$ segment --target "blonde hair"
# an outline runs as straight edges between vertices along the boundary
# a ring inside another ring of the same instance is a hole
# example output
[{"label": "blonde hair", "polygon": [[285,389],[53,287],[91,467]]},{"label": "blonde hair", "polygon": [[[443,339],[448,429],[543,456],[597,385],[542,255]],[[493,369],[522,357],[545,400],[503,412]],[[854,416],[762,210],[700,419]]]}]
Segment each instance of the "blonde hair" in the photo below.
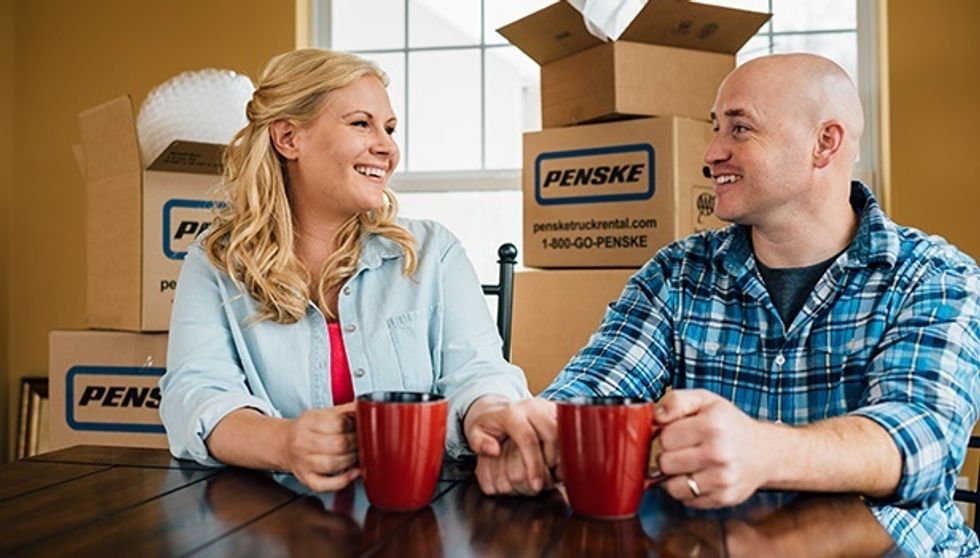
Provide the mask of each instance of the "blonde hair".
[{"label": "blonde hair", "polygon": [[218,208],[203,247],[211,262],[235,280],[257,301],[259,308],[254,321],[270,320],[285,324],[298,322],[305,316],[309,301],[313,300],[331,320],[335,318],[327,301],[327,294],[341,285],[355,272],[364,239],[371,234],[383,235],[401,246],[405,255],[403,273],[412,276],[417,266],[414,238],[408,230],[396,223],[397,203],[389,189],[384,190],[385,203],[381,208],[351,217],[337,232],[337,248],[324,263],[315,288],[310,289],[311,275],[296,255],[294,223],[287,190],[288,177],[284,162],[272,143],[269,128],[274,121],[287,120],[305,127],[318,115],[327,95],[365,75],[375,75],[387,86],[387,76],[373,63],[349,54],[318,49],[301,49],[276,56],[266,64],[246,110],[248,124],[234,136],[224,155],[223,189],[227,203]]}]

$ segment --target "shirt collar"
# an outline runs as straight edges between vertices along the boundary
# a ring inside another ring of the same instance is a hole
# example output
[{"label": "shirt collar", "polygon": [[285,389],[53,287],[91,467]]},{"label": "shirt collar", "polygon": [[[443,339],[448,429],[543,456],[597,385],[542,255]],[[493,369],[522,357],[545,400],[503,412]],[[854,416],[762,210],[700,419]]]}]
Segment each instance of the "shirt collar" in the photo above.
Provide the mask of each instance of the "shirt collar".
[{"label": "shirt collar", "polygon": [[898,259],[900,244],[898,227],[887,218],[870,189],[859,181],[852,181],[850,203],[860,217],[858,229],[847,251],[848,260],[846,267],[862,267],[874,265],[894,266]]},{"label": "shirt collar", "polygon": [[[846,251],[847,257],[845,267],[857,268],[875,265],[893,266],[897,262],[900,242],[897,226],[887,218],[870,189],[859,181],[852,181],[850,201],[852,207],[860,219],[857,232]],[[713,255],[713,260],[720,264],[730,273],[736,276],[751,268],[754,258],[751,245],[750,227],[742,225],[734,225],[726,229],[724,238],[717,246]]]},{"label": "shirt collar", "polygon": [[727,235],[717,247],[713,259],[724,267],[730,274],[736,276],[751,268],[753,260],[753,254],[751,246],[750,230],[748,226],[735,224],[726,229]]},{"label": "shirt collar", "polygon": [[398,258],[404,256],[404,250],[398,243],[382,235],[374,233],[366,233],[362,240],[362,245],[360,261],[358,263],[358,271],[365,269],[373,269],[379,267],[386,260]]}]

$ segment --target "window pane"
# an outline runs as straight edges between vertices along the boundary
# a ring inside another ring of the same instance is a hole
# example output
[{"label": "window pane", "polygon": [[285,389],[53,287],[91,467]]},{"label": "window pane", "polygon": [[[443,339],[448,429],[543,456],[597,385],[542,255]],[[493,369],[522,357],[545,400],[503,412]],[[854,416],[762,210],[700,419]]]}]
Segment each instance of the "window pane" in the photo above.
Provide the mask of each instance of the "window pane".
[{"label": "window pane", "polygon": [[[332,0],[330,18],[330,48],[341,50],[377,50],[397,48],[404,48],[405,44],[404,2],[400,0]],[[372,14],[384,14],[384,17],[377,17]]]},{"label": "window pane", "polygon": [[409,4],[409,47],[417,47],[475,45],[480,45],[480,0],[411,0]]},{"label": "window pane", "polygon": [[400,215],[406,217],[432,219],[446,226],[460,238],[469,258],[473,263],[481,282],[497,283],[497,248],[505,242],[514,243],[520,251],[522,247],[522,195],[519,190],[504,191],[430,192],[401,192],[396,194],[400,207]]},{"label": "window pane", "polygon": [[486,131],[485,135],[486,155],[486,168],[491,169],[519,169],[522,164],[522,132],[541,129],[539,73],[538,65],[515,47],[498,47],[486,49]]},{"label": "window pane", "polygon": [[484,41],[488,44],[506,44],[508,41],[496,31],[496,29],[537,11],[546,6],[552,4],[554,0],[485,0],[485,14]]},{"label": "window pane", "polygon": [[[770,0],[698,0],[699,3],[715,5],[732,8],[751,11],[769,13],[770,11]],[[759,32],[768,32],[772,24],[772,17],[768,22],[760,28]]]},{"label": "window pane", "polygon": [[856,13],[856,0],[824,0],[819,2],[794,0],[773,0],[773,28],[775,32],[832,29],[856,29],[857,24]]},{"label": "window pane", "polygon": [[760,34],[753,37],[741,48],[737,54],[737,64],[739,65],[752,59],[770,54],[770,42],[769,35],[764,35]]},{"label": "window pane", "polygon": [[783,35],[775,37],[774,53],[794,52],[809,52],[827,57],[841,65],[847,72],[853,81],[857,84],[857,32],[846,32],[844,33],[810,34],[798,35]]},{"label": "window pane", "polygon": [[408,132],[408,167],[402,167],[411,171],[472,170],[481,168],[481,132],[480,49],[461,50],[410,52],[409,57],[409,82],[408,113],[410,124]]},{"label": "window pane", "polygon": [[405,53],[358,53],[358,55],[377,63],[388,76],[389,80],[387,91],[395,114],[398,119],[398,123],[394,137],[402,152],[403,158],[398,169],[405,169],[406,165],[404,149],[405,149],[404,141],[408,124],[405,109],[405,93],[406,89],[405,72]]}]

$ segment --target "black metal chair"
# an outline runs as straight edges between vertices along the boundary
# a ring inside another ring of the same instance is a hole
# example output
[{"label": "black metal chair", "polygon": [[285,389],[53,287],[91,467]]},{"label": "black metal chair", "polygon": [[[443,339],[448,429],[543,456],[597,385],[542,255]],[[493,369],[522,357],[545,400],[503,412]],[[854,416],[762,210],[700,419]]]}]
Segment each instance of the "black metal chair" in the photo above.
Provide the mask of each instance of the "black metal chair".
[{"label": "black metal chair", "polygon": [[503,343],[502,348],[504,358],[509,361],[510,356],[511,336],[513,314],[514,268],[517,262],[518,249],[512,243],[506,243],[499,246],[498,253],[499,275],[497,284],[482,284],[484,295],[497,296],[497,328]]},{"label": "black metal chair", "polygon": [[[956,489],[954,496],[954,500],[973,504],[974,508],[974,518],[973,527],[975,531],[980,532],[980,466],[978,466],[975,489]],[[968,448],[980,449],[980,436],[971,436],[968,443]]]}]

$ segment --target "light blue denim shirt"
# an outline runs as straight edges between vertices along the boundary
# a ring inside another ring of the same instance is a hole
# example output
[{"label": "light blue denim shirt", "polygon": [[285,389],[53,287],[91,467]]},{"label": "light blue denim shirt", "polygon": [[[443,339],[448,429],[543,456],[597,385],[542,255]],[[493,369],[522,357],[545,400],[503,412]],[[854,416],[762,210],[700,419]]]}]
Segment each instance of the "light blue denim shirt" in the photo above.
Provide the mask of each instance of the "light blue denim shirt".
[{"label": "light blue denim shirt", "polygon": [[[356,272],[340,290],[338,308],[355,394],[392,390],[433,391],[447,395],[451,405],[446,450],[454,457],[467,450],[461,420],[472,402],[482,395],[497,394],[513,400],[530,397],[523,371],[502,359],[501,342],[474,271],[458,239],[439,224],[430,221],[401,219],[401,223],[415,236],[419,268],[411,278],[403,275],[404,253],[396,243],[377,235],[366,236]],[[160,410],[173,456],[209,465],[220,465],[206,449],[205,441],[218,421],[234,410],[250,406],[271,417],[295,418],[306,410],[331,406],[330,350],[325,317],[312,302],[303,320],[287,326],[268,321],[250,323],[258,305],[226,274],[213,266],[197,242],[189,249],[180,274],[172,313],[166,373],[161,379],[162,399]]]}]

